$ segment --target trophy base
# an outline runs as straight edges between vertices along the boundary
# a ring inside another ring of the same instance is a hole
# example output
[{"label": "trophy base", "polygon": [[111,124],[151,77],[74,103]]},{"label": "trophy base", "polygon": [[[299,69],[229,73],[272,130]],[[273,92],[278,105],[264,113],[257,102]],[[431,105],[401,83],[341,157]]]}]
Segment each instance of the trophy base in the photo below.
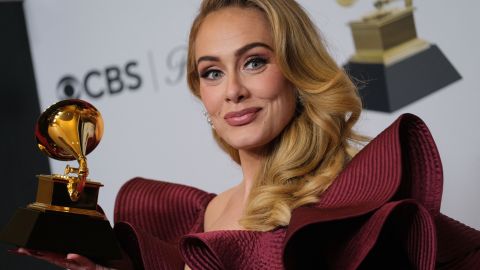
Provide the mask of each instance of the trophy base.
[{"label": "trophy base", "polygon": [[71,253],[77,253],[87,257],[97,262],[120,259],[122,258],[120,247],[116,239],[108,220],[94,218],[85,215],[71,214],[53,211],[47,211],[45,212],[32,209],[18,208],[13,217],[4,229],[0,234],[0,241],[5,242],[21,247],[32,249],[50,251],[64,254]]},{"label": "trophy base", "polygon": [[37,191],[36,202],[30,205],[29,208],[34,208],[37,210],[47,210],[58,211],[95,216],[101,218],[104,216],[96,211],[99,189],[103,185],[97,182],[87,181],[83,190],[79,197],[75,200],[71,200],[69,189],[69,183],[73,181],[74,177],[63,175],[37,175],[38,179],[38,187]]},{"label": "trophy base", "polygon": [[461,79],[460,75],[437,46],[432,44],[429,48],[402,60],[391,65],[351,62],[345,65],[344,67],[349,75],[361,84],[366,83],[359,86],[359,93],[362,99],[365,109],[376,111],[388,112],[392,112],[401,108],[440,89],[449,84]]},{"label": "trophy base", "polygon": [[27,208],[40,211],[43,212],[51,211],[55,211],[69,213],[75,214],[86,215],[96,218],[103,219],[105,219],[105,216],[99,212],[95,210],[91,210],[79,208],[66,207],[54,205],[45,204],[43,203],[35,202],[28,205]]}]

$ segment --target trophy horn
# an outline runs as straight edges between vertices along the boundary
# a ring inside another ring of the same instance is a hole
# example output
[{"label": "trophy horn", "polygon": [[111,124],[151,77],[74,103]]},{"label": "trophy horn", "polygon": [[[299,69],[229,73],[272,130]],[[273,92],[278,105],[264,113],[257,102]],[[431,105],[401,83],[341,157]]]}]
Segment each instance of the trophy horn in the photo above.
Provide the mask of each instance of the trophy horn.
[{"label": "trophy horn", "polygon": [[[78,168],[71,167],[67,164],[63,177],[69,180],[68,187],[69,194],[72,201],[77,201],[85,186],[85,182],[87,181],[88,171],[86,155],[90,153],[98,144],[103,134],[103,120],[99,111],[92,105],[82,100],[74,99],[59,101],[47,109],[40,116],[36,124],[35,133],[38,145],[41,151],[50,157],[59,160],[77,160],[79,164]],[[70,174],[76,174],[76,176],[70,176]]]}]

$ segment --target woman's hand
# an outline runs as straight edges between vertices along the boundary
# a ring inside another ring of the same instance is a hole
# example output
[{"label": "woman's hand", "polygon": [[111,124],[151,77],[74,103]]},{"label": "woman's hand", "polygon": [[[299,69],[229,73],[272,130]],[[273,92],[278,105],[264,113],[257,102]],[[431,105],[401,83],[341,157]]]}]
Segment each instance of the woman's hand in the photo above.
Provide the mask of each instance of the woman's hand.
[{"label": "woman's hand", "polygon": [[123,264],[122,268],[109,268],[104,266],[98,265],[89,259],[83,256],[76,254],[71,253],[66,255],[45,251],[40,251],[23,248],[19,248],[10,252],[21,255],[25,255],[34,257],[48,262],[58,266],[64,268],[72,270],[101,270],[124,269],[133,269],[129,263]]}]

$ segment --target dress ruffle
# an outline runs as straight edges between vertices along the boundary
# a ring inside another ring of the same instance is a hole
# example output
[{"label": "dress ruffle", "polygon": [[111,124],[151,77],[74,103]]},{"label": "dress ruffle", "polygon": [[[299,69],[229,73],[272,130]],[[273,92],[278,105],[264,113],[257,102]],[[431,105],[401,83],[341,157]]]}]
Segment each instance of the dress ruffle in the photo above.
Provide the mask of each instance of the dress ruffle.
[{"label": "dress ruffle", "polygon": [[122,245],[139,269],[182,269],[185,262],[193,269],[407,269],[480,269],[480,233],[440,213],[443,175],[441,161],[433,139],[425,124],[416,116],[407,113],[398,119],[357,154],[316,204],[295,209],[288,227],[266,232],[244,231],[223,231],[203,232],[203,217],[206,206],[215,195],[187,186],[137,178],[127,182],[118,194],[115,210],[116,231]]}]

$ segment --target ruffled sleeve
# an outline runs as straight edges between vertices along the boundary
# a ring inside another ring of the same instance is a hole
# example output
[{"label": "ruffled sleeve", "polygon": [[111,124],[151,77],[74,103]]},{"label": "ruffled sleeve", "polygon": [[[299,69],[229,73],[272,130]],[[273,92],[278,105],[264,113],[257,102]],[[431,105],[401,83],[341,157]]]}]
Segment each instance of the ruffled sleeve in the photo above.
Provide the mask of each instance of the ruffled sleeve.
[{"label": "ruffled sleeve", "polygon": [[287,232],[283,254],[285,266],[289,269],[302,269],[310,267],[325,267],[331,269],[452,269],[440,267],[453,264],[460,269],[480,269],[480,233],[458,222],[454,222],[440,213],[440,206],[443,176],[440,158],[432,137],[425,124],[416,116],[408,114],[402,116],[366,146],[351,162],[324,194],[316,205],[297,209],[293,211],[290,225]]},{"label": "ruffled sleeve", "polygon": [[199,230],[203,223],[203,214],[208,203],[214,196],[198,189],[182,185],[139,178],[134,178],[123,185],[116,198],[114,215],[115,225],[115,231],[121,245],[129,255],[137,269],[183,269],[184,263],[178,249],[178,242],[180,237],[190,232]]}]

